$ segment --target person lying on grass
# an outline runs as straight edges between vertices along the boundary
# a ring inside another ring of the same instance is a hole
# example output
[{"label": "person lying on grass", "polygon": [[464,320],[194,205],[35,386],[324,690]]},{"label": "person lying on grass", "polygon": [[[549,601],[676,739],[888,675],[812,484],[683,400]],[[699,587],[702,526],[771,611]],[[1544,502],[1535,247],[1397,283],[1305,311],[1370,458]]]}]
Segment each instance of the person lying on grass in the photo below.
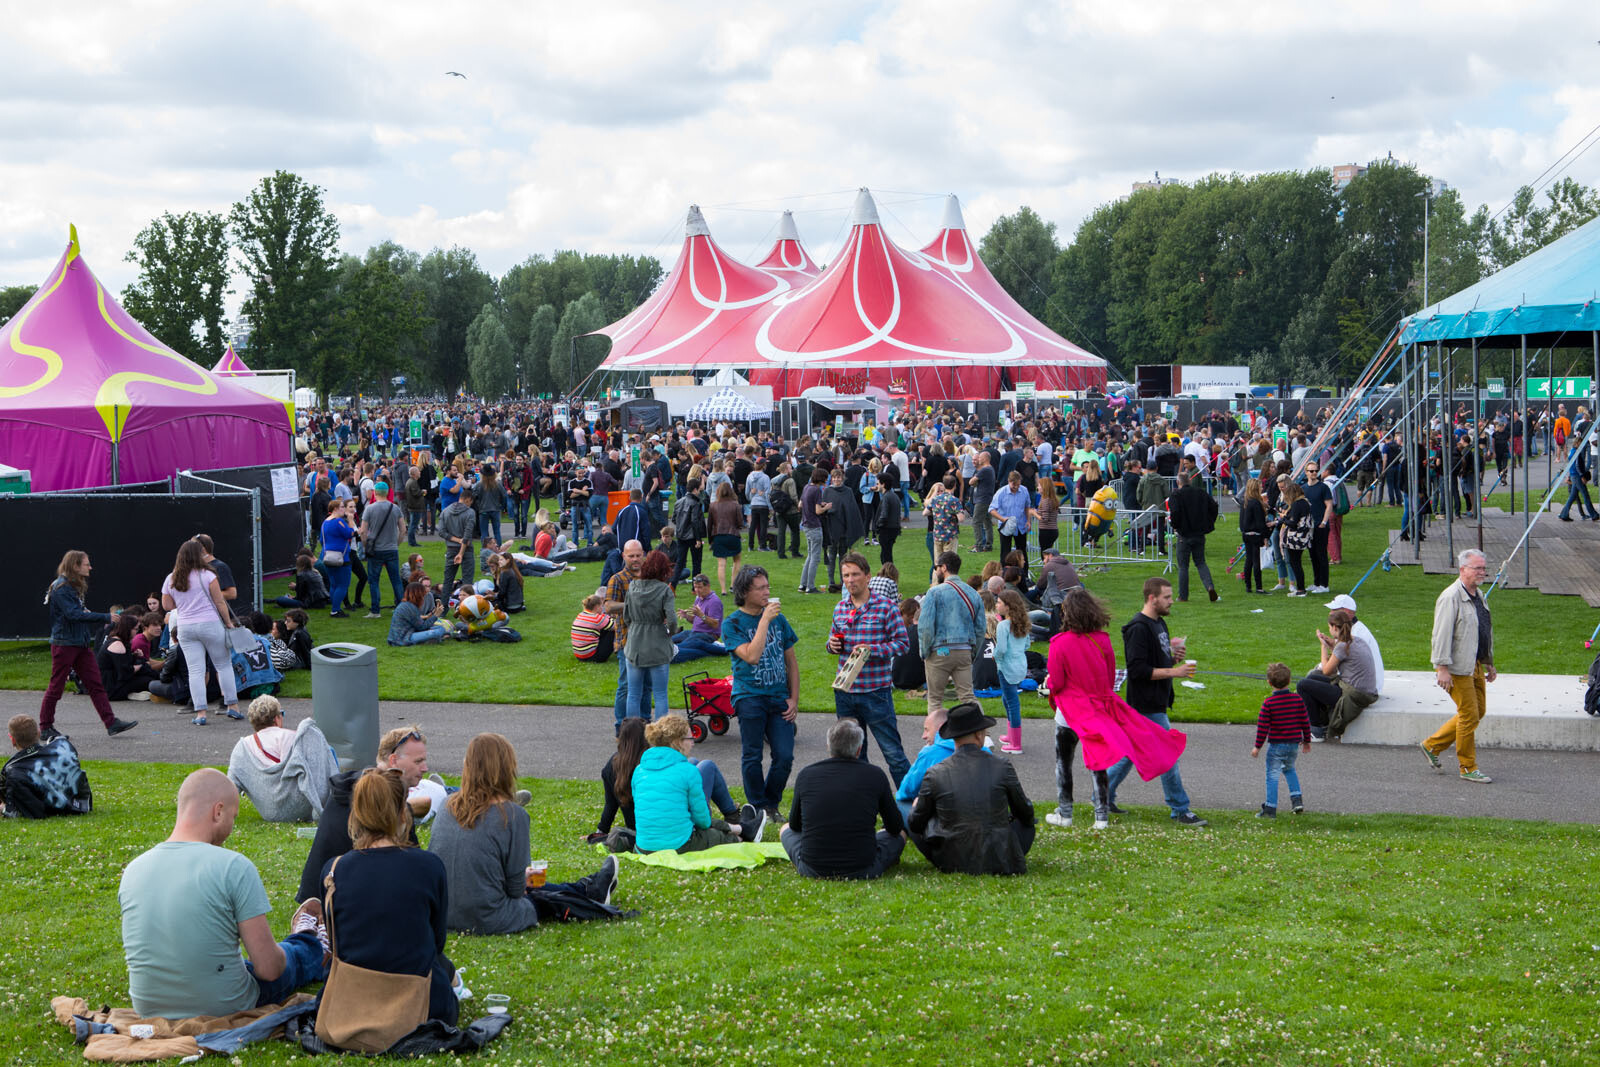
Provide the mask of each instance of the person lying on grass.
[{"label": "person lying on grass", "polygon": [[[327,977],[320,901],[308,900],[293,916],[290,936],[280,943],[273,940],[268,917],[270,904],[257,868],[247,857],[222,847],[233,829],[240,805],[238,789],[219,770],[204,768],[189,774],[178,791],[176,820],[170,837],[134,859],[123,872],[118,893],[123,945],[133,1006],[138,1015],[183,1018],[199,1015],[227,1015],[260,1006],[280,1003],[296,990]],[[250,959],[240,957],[241,944]]]},{"label": "person lying on grass", "polygon": [[481,934],[513,933],[550,921],[575,921],[616,917],[622,913],[609,904],[618,882],[617,859],[608,856],[597,871],[576,882],[545,885],[542,866],[537,871],[531,866],[530,821],[527,810],[516,801],[516,755],[508,739],[497,733],[483,733],[470,740],[463,764],[461,789],[447,799],[438,813],[427,849],[442,861],[448,880],[448,929]]},{"label": "person lying on grass", "polygon": [[[722,774],[712,761],[691,761],[688,757],[693,745],[687,718],[669,714],[646,727],[647,748],[631,778],[637,847],[642,852],[665,851],[694,852],[722,844],[759,841],[767,817],[748,803],[736,810]],[[707,800],[713,798],[727,819],[712,820]]]}]

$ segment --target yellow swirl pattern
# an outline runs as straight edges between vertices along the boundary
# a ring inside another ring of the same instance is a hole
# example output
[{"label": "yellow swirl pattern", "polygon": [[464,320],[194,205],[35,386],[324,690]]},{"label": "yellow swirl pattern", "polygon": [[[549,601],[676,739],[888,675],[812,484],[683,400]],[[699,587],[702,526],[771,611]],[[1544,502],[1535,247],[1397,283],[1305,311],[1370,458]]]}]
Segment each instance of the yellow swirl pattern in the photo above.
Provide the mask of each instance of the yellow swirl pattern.
[{"label": "yellow swirl pattern", "polygon": [[23,396],[41,389],[61,374],[64,362],[58,352],[44,346],[27,343],[22,338],[22,332],[27,320],[61,285],[71,264],[79,256],[79,245],[76,230],[72,226],[70,244],[58,275],[51,281],[41,296],[24,308],[13,321],[9,341],[11,349],[21,355],[41,360],[46,365],[43,373],[32,382],[17,386],[0,386],[0,399]]},{"label": "yellow swirl pattern", "polygon": [[[206,372],[194,365],[193,370],[200,375],[200,383],[191,384],[136,371],[120,372],[109,377],[100,385],[95,398],[95,406],[106,425],[113,442],[120,441],[122,415],[134,405],[126,389],[130,383],[139,382],[164,386],[199,395],[215,395],[218,391],[216,383]],[[102,319],[121,337],[140,348],[178,363],[188,369],[192,366],[185,358],[168,349],[142,341],[130,335],[109,316],[103,287],[96,281],[97,302]]]}]

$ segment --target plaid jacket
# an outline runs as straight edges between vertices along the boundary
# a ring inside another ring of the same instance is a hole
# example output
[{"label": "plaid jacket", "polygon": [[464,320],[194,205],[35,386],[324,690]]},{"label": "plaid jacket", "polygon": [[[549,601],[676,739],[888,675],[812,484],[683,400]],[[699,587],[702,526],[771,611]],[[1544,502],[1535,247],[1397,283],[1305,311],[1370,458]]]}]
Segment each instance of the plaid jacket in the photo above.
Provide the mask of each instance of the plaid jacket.
[{"label": "plaid jacket", "polygon": [[909,649],[908,633],[897,606],[883,596],[870,594],[866,605],[858,609],[847,593],[835,607],[831,632],[842,635],[844,652],[839,655],[838,664],[842,667],[855,647],[862,644],[870,646],[871,654],[848,692],[862,693],[890,687],[893,658]]}]

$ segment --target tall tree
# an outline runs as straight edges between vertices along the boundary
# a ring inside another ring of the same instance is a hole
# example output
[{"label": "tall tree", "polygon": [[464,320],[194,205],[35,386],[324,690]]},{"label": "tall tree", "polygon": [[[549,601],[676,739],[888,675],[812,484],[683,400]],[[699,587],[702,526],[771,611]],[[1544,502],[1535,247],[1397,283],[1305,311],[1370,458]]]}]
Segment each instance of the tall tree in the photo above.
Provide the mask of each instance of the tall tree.
[{"label": "tall tree", "polygon": [[591,291],[570,302],[561,316],[551,344],[549,362],[552,381],[558,391],[570,392],[598,366],[609,347],[605,338],[590,338],[581,336],[605,326],[607,321],[599,298]]},{"label": "tall tree", "polygon": [[1129,212],[1129,201],[1119,200],[1096,209],[1080,225],[1071,244],[1063,249],[1052,272],[1053,293],[1044,321],[1054,330],[1117,364],[1122,362],[1110,335],[1107,311],[1110,301],[1113,245],[1117,232]]},{"label": "tall tree", "polygon": [[32,297],[36,291],[35,287],[22,285],[0,287],[0,327],[6,324]]},{"label": "tall tree", "polygon": [[998,218],[979,244],[979,255],[990,272],[1019,304],[1037,319],[1044,322],[1052,284],[1052,275],[1060,250],[1056,240],[1054,223],[1046,222],[1028,206],[1024,205],[1016,213]]},{"label": "tall tree", "polygon": [[339,234],[338,221],[324,206],[322,189],[289,172],[280,170],[262,182],[231,210],[229,225],[247,277],[249,294],[242,305],[252,327],[250,348],[273,367],[286,366],[313,373],[317,363],[319,346],[326,342],[333,309],[331,305]]},{"label": "tall tree", "polygon": [[535,396],[554,392],[554,384],[551,374],[550,352],[552,343],[558,324],[558,319],[553,305],[543,303],[534,313],[529,322],[526,342],[522,350],[521,363],[524,389]]},{"label": "tall tree", "polygon": [[164,213],[146,226],[136,237],[124,260],[139,266],[139,277],[122,292],[124,308],[157,338],[181,354],[208,368],[224,353],[226,341],[223,328],[225,297],[233,291],[229,282],[229,250],[226,219],[219,213],[185,212],[178,215]]},{"label": "tall tree", "polygon": [[1516,193],[1509,209],[1488,224],[1488,248],[1493,269],[1503,269],[1587,222],[1600,213],[1600,193],[1571,178],[1564,178],[1545,189],[1547,203],[1539,204],[1532,186],[1523,186]]},{"label": "tall tree", "polygon": [[470,378],[475,392],[487,401],[494,401],[509,393],[515,383],[514,351],[508,334],[501,322],[493,303],[485,303],[480,312],[468,328],[466,341]]},{"label": "tall tree", "polygon": [[420,261],[419,274],[426,301],[426,312],[431,320],[423,349],[422,369],[428,381],[442,389],[447,396],[453,396],[468,379],[467,331],[485,304],[495,300],[495,282],[481,267],[472,251],[458,247],[447,250],[435,249]]},{"label": "tall tree", "polygon": [[429,321],[425,312],[425,299],[420,286],[411,286],[394,270],[394,258],[381,249],[372,249],[365,260],[347,255],[340,265],[335,327],[325,360],[320,361],[317,388],[330,391],[341,377],[363,392],[376,392],[388,403],[395,375],[415,373],[415,356]]}]

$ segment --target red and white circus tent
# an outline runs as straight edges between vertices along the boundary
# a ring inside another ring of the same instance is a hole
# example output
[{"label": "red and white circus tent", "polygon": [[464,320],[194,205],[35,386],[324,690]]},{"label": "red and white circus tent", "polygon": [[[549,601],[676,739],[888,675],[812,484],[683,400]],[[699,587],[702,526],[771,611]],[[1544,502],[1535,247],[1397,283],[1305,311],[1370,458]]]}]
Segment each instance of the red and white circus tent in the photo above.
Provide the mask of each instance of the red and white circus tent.
[{"label": "red and white circus tent", "polygon": [[698,205],[689,207],[684,243],[676,264],[661,286],[640,306],[620,320],[594,332],[612,338],[611,350],[599,371],[644,371],[659,374],[734,366],[742,368],[751,362],[748,346],[731,340],[731,335],[750,314],[774,298],[791,290],[796,283],[773,272],[745,265],[727,255],[713,240]]},{"label": "red and white circus tent", "polygon": [[759,267],[746,267],[728,259],[713,242],[697,209],[691,209],[683,254],[660,290],[636,312],[599,332],[612,337],[614,346],[599,371],[689,371],[733,365],[745,371],[752,385],[770,385],[777,395],[792,396],[817,385],[856,395],[872,387],[919,400],[992,398],[1023,382],[1045,391],[1106,384],[1106,363],[1048,330],[1019,306],[985,268],[967,236],[954,196],[949,199],[942,233],[922,252],[900,248],[885,234],[869,192],[863,188],[857,196],[844,249],[824,270],[812,277],[799,264],[809,261],[788,218],[775,248]]},{"label": "red and white circus tent", "polygon": [[781,218],[778,237],[773,247],[762,261],[757,264],[757,268],[776,273],[786,278],[798,288],[821,273],[822,267],[813,260],[800,241],[792,212],[785,209]]}]

